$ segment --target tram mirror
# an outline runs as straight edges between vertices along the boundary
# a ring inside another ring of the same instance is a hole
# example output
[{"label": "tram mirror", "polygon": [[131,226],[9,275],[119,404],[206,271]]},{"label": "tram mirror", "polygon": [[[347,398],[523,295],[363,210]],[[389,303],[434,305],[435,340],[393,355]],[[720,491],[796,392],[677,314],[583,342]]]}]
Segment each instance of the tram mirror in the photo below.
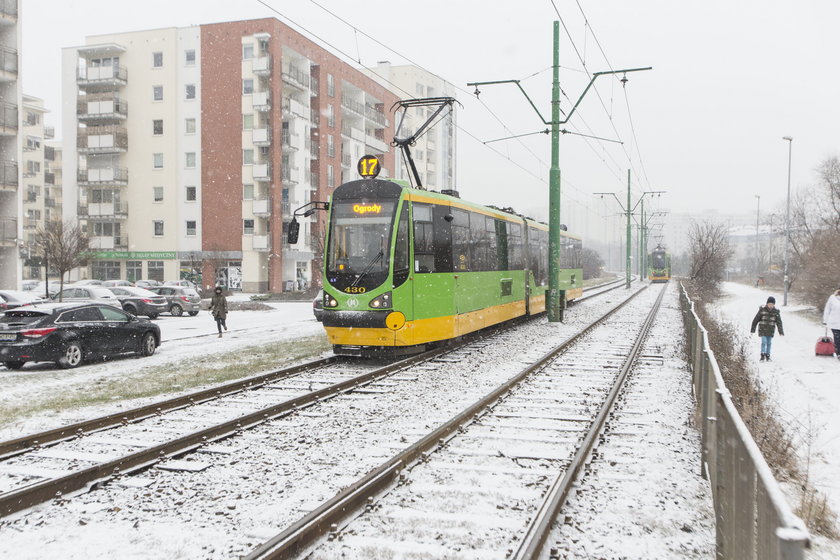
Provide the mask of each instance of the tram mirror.
[{"label": "tram mirror", "polygon": [[288,244],[296,244],[298,240],[300,226],[295,217],[293,217],[291,222],[288,225],[287,238]]},{"label": "tram mirror", "polygon": [[444,220],[451,223],[454,219],[454,215],[450,214],[446,214],[444,217]]}]

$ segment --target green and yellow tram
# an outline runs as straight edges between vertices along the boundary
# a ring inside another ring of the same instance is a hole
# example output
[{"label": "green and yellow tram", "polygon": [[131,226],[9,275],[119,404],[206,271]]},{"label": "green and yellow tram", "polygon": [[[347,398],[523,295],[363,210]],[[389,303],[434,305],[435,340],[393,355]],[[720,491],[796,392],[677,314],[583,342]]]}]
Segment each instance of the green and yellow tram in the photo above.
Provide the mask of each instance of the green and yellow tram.
[{"label": "green and yellow tram", "polygon": [[657,246],[648,256],[648,277],[652,283],[666,283],[670,280],[671,272],[671,259],[670,254],[666,252],[665,248],[658,244]]},{"label": "green and yellow tram", "polygon": [[[386,351],[397,354],[415,352],[439,342],[449,340],[517,317],[545,312],[548,283],[548,226],[499,209],[467,202],[457,197],[457,193],[445,194],[402,186],[394,181],[369,178],[346,183],[336,188],[328,205],[329,213],[323,273],[323,324],[336,354],[367,355]],[[581,239],[562,231],[560,292],[564,303],[582,295]]]}]

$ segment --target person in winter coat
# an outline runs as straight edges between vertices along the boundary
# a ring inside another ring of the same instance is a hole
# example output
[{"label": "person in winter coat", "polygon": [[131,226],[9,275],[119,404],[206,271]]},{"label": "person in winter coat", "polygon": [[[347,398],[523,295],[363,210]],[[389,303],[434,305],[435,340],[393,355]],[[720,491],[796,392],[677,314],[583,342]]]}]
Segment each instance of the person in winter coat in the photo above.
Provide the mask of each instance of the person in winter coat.
[{"label": "person in winter coat", "polygon": [[209,308],[214,318],[215,318],[218,330],[218,337],[222,338],[222,328],[227,331],[226,318],[228,310],[227,301],[225,297],[221,286],[216,286]]},{"label": "person in winter coat", "polygon": [[779,310],[775,308],[775,297],[769,296],[765,305],[760,307],[752,322],[751,329],[751,333],[755,333],[758,325],[758,333],[761,340],[761,356],[760,361],[771,361],[770,356],[772,340],[777,326],[781,336],[785,336]]},{"label": "person in winter coat", "polygon": [[835,357],[840,358],[840,288],[835,293],[829,296],[824,309],[823,320],[823,324],[832,330],[835,350]]}]

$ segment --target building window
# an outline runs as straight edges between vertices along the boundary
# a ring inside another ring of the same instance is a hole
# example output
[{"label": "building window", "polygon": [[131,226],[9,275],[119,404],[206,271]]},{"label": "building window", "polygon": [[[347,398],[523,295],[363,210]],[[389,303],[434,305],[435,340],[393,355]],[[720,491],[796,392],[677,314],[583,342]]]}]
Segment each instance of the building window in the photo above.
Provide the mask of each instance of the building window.
[{"label": "building window", "polygon": [[334,79],[333,75],[328,73],[327,76],[327,92],[328,96],[333,97],[335,96],[335,90]]},{"label": "building window", "polygon": [[328,157],[334,157],[335,155],[335,148],[333,135],[327,135],[327,153]]},{"label": "building window", "polygon": [[147,261],[148,279],[152,280],[156,280],[162,282],[164,279],[164,261]]},{"label": "building window", "polygon": [[196,134],[196,118],[185,118],[185,134]]},{"label": "building window", "polygon": [[186,235],[189,236],[195,236],[196,234],[196,221],[193,221],[190,220],[186,221]]},{"label": "building window", "polygon": [[185,89],[185,99],[187,100],[191,100],[195,99],[196,95],[196,89],[195,84],[186,84]]},{"label": "building window", "polygon": [[186,168],[191,169],[196,167],[196,152],[187,152],[185,155]]},{"label": "building window", "polygon": [[164,190],[162,186],[157,186],[153,187],[153,196],[154,202],[162,202],[164,198]]},{"label": "building window", "polygon": [[243,165],[252,165],[254,162],[254,149],[243,149]]},{"label": "building window", "polygon": [[126,279],[131,282],[135,282],[142,279],[142,261],[126,261]]},{"label": "building window", "polygon": [[154,52],[153,55],[153,67],[162,67],[163,65],[163,53],[161,52]]},{"label": "building window", "polygon": [[328,104],[327,107],[327,124],[330,128],[335,126],[335,116],[333,106],[332,104]]},{"label": "building window", "polygon": [[190,49],[185,51],[185,65],[187,66],[191,66],[195,65],[196,56],[195,54],[195,50]]},{"label": "building window", "polygon": [[253,44],[244,44],[243,47],[243,59],[246,60],[254,58],[254,48]]},{"label": "building window", "polygon": [[153,223],[154,232],[154,236],[163,236],[164,234],[164,224],[163,220],[154,220]]},{"label": "building window", "polygon": [[153,134],[156,135],[162,135],[163,133],[163,120],[161,119],[157,119],[153,120]]},{"label": "building window", "polygon": [[246,130],[251,130],[253,129],[253,125],[254,119],[253,114],[243,114],[243,129]]},{"label": "building window", "polygon": [[416,92],[418,96],[423,97],[424,95],[424,87],[421,83],[416,83]]},{"label": "building window", "polygon": [[163,168],[163,153],[154,153],[153,156],[153,165],[155,169],[159,169]]},{"label": "building window", "polygon": [[254,235],[254,219],[243,219],[243,235]]},{"label": "building window", "polygon": [[116,280],[120,279],[120,261],[94,261],[91,266],[92,268],[92,278],[99,280]]},{"label": "building window", "polygon": [[187,186],[186,189],[186,201],[196,201],[197,199],[197,194],[196,187],[194,186]]},{"label": "building window", "polygon": [[330,187],[334,187],[335,185],[334,174],[334,169],[332,164],[327,165],[327,186]]},{"label": "building window", "polygon": [[155,85],[157,86],[153,86],[153,100],[156,101],[162,101],[163,99],[163,86],[161,85]]},{"label": "building window", "polygon": [[244,95],[248,95],[253,93],[254,89],[254,79],[243,79],[242,84],[242,90]]},{"label": "building window", "polygon": [[254,184],[243,184],[243,200],[254,200]]}]

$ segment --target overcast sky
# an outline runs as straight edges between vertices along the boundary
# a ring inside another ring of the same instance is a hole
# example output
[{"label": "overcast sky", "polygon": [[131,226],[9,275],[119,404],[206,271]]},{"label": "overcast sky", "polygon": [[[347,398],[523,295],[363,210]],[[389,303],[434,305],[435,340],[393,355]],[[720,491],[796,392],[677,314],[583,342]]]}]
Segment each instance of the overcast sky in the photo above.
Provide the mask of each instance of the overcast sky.
[{"label": "overcast sky", "polygon": [[[618,206],[590,194],[597,191],[625,193],[627,169],[631,169],[634,202],[643,191],[664,190],[668,193],[650,203],[656,210],[755,213],[757,193],[763,210],[783,209],[787,184],[788,144],[782,137],[793,136],[792,189],[813,185],[818,162],[839,152],[840,74],[836,71],[840,37],[833,28],[840,19],[840,3],[835,0],[803,0],[798,2],[709,0],[695,3],[659,0],[527,0],[515,3],[480,0],[427,0],[420,2],[321,0],[237,0],[23,0],[23,81],[25,93],[45,99],[54,125],[60,122],[60,49],[83,44],[88,35],[274,16],[300,30],[350,63],[349,57],[371,67],[381,60],[418,64],[460,88],[457,182],[463,198],[522,209],[543,218],[548,196],[549,137],[542,134],[486,145],[484,141],[542,130],[546,127],[513,85],[484,86],[477,101],[466,82],[519,79],[545,117],[550,118],[552,22],[562,17],[560,49],[562,108],[566,112],[584,89],[593,71],[652,66],[652,71],[629,74],[626,85],[607,76],[599,78],[568,123],[567,130],[624,142],[620,144],[565,134],[561,139],[560,157],[563,182],[563,218],[579,232],[594,236],[604,215],[618,212]],[[345,19],[344,24],[318,5]]]}]

